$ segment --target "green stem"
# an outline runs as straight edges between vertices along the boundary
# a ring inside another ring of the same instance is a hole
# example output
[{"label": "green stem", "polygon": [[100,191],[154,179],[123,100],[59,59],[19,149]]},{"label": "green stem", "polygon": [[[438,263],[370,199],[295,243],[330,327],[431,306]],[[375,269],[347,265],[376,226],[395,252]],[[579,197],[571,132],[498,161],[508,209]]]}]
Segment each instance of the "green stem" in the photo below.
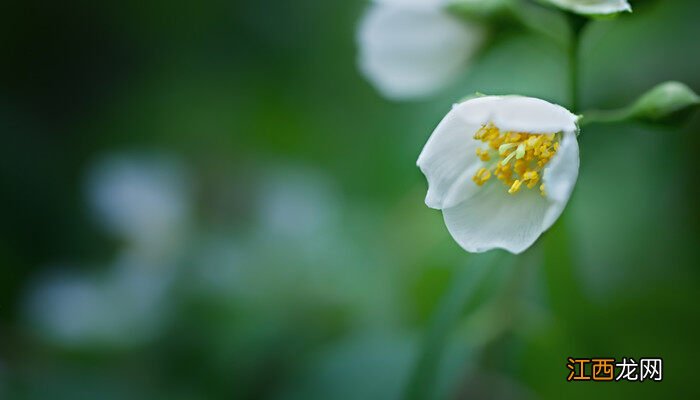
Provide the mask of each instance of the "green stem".
[{"label": "green stem", "polygon": [[500,286],[494,300],[481,311],[488,315],[474,316],[476,320],[468,321],[472,326],[482,332],[487,332],[487,336],[475,345],[475,368],[483,369],[498,368],[498,365],[494,365],[494,360],[499,358],[498,353],[503,351],[502,344],[512,333],[518,322],[522,317],[523,308],[520,301],[528,281],[528,275],[532,273],[535,268],[542,266],[543,262],[542,246],[539,242],[509,263],[501,268],[506,267],[506,280]]},{"label": "green stem", "polygon": [[582,117],[579,121],[579,125],[582,126],[594,123],[605,123],[620,122],[629,118],[632,112],[632,110],[628,107],[610,110],[592,110],[582,113]]},{"label": "green stem", "polygon": [[456,325],[463,312],[465,306],[472,298],[486,275],[487,271],[491,269],[498,253],[491,252],[481,255],[473,255],[470,264],[459,269],[453,281],[451,286],[441,300],[431,321],[423,343],[422,349],[405,391],[404,399],[421,400],[435,398],[435,389],[439,369],[447,342],[447,337]]},{"label": "green stem", "polygon": [[569,85],[570,105],[571,111],[575,113],[578,111],[579,103],[579,57],[581,33],[588,21],[587,19],[576,14],[570,13],[568,16],[571,29],[571,39],[568,51],[569,73]]}]

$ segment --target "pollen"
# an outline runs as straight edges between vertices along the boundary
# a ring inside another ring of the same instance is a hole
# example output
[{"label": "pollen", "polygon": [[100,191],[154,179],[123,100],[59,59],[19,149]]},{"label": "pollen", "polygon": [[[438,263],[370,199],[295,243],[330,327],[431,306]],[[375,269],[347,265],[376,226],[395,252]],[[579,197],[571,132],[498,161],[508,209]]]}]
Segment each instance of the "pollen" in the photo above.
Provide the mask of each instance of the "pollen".
[{"label": "pollen", "polygon": [[490,161],[491,157],[489,151],[478,148],[476,152],[477,155],[482,161],[487,162],[485,161]]},{"label": "pollen", "polygon": [[[509,194],[513,195],[519,192],[523,186],[531,190],[540,184],[542,171],[558,151],[561,134],[557,133],[544,133],[502,132],[495,126],[490,123],[481,127],[473,137],[484,144],[483,148],[477,148],[476,155],[484,164],[471,179],[479,186],[483,186],[493,175],[506,187]],[[539,187],[541,196],[546,196],[543,183]]]}]

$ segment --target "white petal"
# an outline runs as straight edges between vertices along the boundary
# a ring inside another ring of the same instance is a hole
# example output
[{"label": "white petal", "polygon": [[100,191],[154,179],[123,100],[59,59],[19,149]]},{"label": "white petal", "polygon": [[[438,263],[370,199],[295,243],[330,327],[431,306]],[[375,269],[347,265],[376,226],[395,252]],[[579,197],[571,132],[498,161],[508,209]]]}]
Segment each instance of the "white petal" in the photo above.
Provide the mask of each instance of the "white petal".
[{"label": "white petal", "polygon": [[521,96],[503,96],[500,101],[496,104],[489,122],[491,122],[502,131],[514,131],[532,133],[541,133],[574,132],[577,130],[576,122],[578,117],[562,107],[540,99]]},{"label": "white petal", "polygon": [[631,7],[627,0],[547,0],[551,3],[561,8],[569,10],[580,14],[591,15],[604,15],[622,12],[631,12]]},{"label": "white petal", "polygon": [[570,197],[578,177],[579,165],[579,152],[576,134],[572,132],[565,133],[560,143],[560,147],[556,154],[544,170],[543,179],[546,195],[552,204],[548,210],[543,225],[543,230],[548,229],[556,220],[559,217]]},{"label": "white petal", "polygon": [[520,253],[532,245],[544,230],[543,222],[551,203],[536,190],[524,190],[514,195],[509,195],[506,188],[497,181],[483,187],[472,196],[459,204],[443,210],[444,219],[449,232],[458,244],[467,251],[478,253],[497,248],[501,248],[515,254]]},{"label": "white petal", "polygon": [[358,33],[359,61],[360,70],[384,96],[395,99],[406,99],[430,95],[453,81],[465,68],[469,59],[481,43],[484,34],[479,27],[463,22],[440,9],[438,2],[433,1],[417,6],[420,2],[404,0],[400,1],[395,0],[372,5],[361,22]]},{"label": "white petal", "polygon": [[461,117],[468,123],[483,125],[491,122],[502,131],[513,131],[531,133],[540,133],[573,132],[577,131],[577,116],[560,106],[541,99],[522,96],[512,95],[508,96],[488,96],[467,100],[459,105],[480,101],[476,104],[470,104],[470,107],[463,107],[459,108]]},{"label": "white petal", "polygon": [[425,201],[429,207],[439,209],[451,206],[470,196],[478,187],[470,180],[481,164],[475,153],[476,148],[482,143],[472,138],[474,134],[488,117],[491,108],[489,104],[499,101],[499,97],[490,96],[472,99],[456,105],[452,109],[443,119],[434,131],[423,149],[418,159],[417,164],[428,180],[428,190]]}]

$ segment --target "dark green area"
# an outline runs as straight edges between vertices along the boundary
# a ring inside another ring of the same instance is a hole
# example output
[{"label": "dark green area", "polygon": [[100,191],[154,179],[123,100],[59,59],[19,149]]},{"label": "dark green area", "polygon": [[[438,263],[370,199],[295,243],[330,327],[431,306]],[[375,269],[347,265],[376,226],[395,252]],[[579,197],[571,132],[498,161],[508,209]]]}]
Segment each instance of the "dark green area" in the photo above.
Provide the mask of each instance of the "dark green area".
[{"label": "dark green area", "polygon": [[[546,37],[516,30],[502,32],[461,81],[431,100],[398,104],[384,101],[356,71],[355,26],[366,4],[341,1],[262,1],[150,2],[128,0],[118,4],[82,1],[63,3],[16,2],[5,6],[0,16],[0,125],[3,134],[0,149],[0,399],[258,399],[392,399],[400,395],[415,361],[419,344],[440,296],[469,259],[445,230],[440,213],[424,206],[425,180],[414,164],[424,142],[454,100],[476,91],[490,94],[517,93],[567,103],[566,51]],[[641,124],[590,125],[580,135],[581,169],[578,183],[564,217],[539,241],[543,262],[529,269],[516,294],[508,290],[508,271],[498,271],[478,298],[487,308],[471,305],[450,340],[438,383],[447,398],[695,398],[700,392],[693,378],[698,350],[700,270],[696,251],[700,237],[699,186],[700,113],[681,126],[668,127]],[[157,329],[143,340],[109,343],[70,343],[53,340],[27,316],[27,301],[41,277],[59,270],[81,276],[107,276],[128,245],[104,230],[91,212],[84,185],[93,165],[108,154],[171,154],[188,172],[191,185],[191,220],[184,240],[161,277],[171,280]],[[581,46],[581,109],[622,108],[657,83],[675,79],[700,92],[700,3],[695,0],[632,1],[635,13],[589,24]],[[566,357],[664,357],[663,383],[567,383]],[[309,184],[310,188],[286,211],[300,232],[277,233],[266,224],[264,195],[286,190]],[[210,262],[237,277],[215,290],[201,282],[201,269]],[[306,205],[323,207],[325,218],[312,211],[306,220],[298,217]],[[504,315],[509,322],[507,331],[491,335]],[[507,292],[508,303],[494,303]]]}]

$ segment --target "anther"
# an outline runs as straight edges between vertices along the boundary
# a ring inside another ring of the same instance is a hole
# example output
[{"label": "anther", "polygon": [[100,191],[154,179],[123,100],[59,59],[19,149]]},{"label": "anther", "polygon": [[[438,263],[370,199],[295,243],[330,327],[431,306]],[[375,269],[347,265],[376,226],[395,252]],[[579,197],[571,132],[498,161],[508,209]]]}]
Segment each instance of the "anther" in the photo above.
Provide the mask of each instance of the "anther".
[{"label": "anther", "polygon": [[509,194],[514,194],[518,192],[519,191],[522,184],[522,181],[518,180],[515,180],[512,185],[508,191]]}]

